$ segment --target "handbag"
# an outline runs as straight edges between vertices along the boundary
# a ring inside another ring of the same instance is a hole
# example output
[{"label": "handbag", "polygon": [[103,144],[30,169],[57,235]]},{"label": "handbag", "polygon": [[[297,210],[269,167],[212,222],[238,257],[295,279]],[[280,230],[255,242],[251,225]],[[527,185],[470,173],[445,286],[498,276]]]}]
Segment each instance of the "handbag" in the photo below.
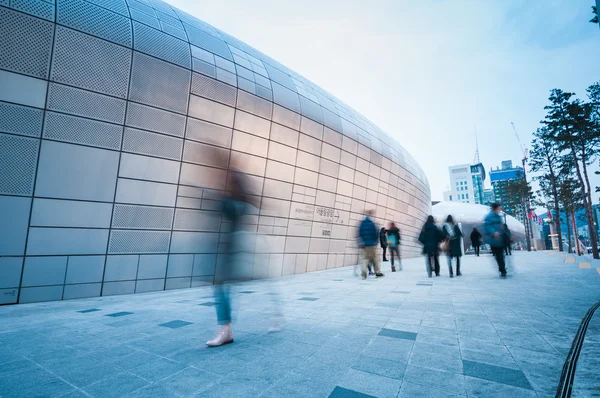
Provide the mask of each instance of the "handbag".
[{"label": "handbag", "polygon": [[388,240],[387,242],[388,246],[394,247],[398,245],[397,244],[396,237],[394,235],[390,235],[389,237],[388,235]]},{"label": "handbag", "polygon": [[450,238],[448,237],[446,237],[442,242],[440,245],[440,250],[444,252],[446,252],[450,251]]}]

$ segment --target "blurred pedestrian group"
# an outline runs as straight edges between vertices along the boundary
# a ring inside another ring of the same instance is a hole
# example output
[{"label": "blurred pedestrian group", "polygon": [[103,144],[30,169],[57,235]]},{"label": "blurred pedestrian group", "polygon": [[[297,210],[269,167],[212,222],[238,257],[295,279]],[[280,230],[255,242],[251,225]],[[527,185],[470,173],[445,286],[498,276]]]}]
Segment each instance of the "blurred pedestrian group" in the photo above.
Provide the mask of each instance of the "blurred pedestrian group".
[{"label": "blurred pedestrian group", "polygon": [[[359,226],[357,239],[359,248],[363,251],[363,262],[361,268],[361,275],[364,280],[367,276],[384,277],[377,255],[376,250],[377,244],[383,249],[382,262],[387,262],[386,253],[389,253],[391,260],[391,272],[395,272],[402,269],[400,250],[401,235],[399,229],[394,222],[390,222],[388,228],[383,227],[379,230],[373,220],[374,210],[367,210],[363,219]],[[357,269],[355,267],[355,275],[358,275]]]},{"label": "blurred pedestrian group", "polygon": [[[445,254],[447,258],[449,277],[462,276],[461,267],[461,259],[463,252],[463,231],[453,218],[452,215],[448,215],[441,228],[436,225],[434,217],[430,215],[424,225],[418,238],[423,247],[422,253],[425,257],[426,272],[430,279],[433,275],[440,276],[440,269],[439,258],[440,254]],[[510,255],[512,239],[511,233],[501,214],[503,208],[498,204],[492,204],[490,212],[483,221],[483,233],[474,227],[469,237],[473,247],[475,256],[479,257],[481,247],[485,244],[489,245],[497,264],[500,277],[505,278],[507,274],[506,268],[505,255]],[[456,264],[456,273],[454,273],[453,260]]]}]

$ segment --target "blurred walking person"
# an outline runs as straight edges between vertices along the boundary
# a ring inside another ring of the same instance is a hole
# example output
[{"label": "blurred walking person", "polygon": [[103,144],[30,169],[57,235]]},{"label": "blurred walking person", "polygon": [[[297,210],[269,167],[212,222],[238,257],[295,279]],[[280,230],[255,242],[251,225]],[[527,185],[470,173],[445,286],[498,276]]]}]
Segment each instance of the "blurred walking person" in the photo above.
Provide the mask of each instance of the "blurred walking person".
[{"label": "blurred walking person", "polygon": [[512,250],[511,246],[512,240],[512,234],[508,227],[506,223],[504,223],[503,226],[503,234],[505,246],[505,255],[512,255]]},{"label": "blurred walking person", "polygon": [[440,269],[439,260],[439,245],[442,240],[442,233],[439,228],[435,225],[434,218],[430,215],[423,227],[419,236],[419,240],[423,246],[423,251],[421,252],[425,255],[426,265],[426,271],[430,279],[433,273],[437,276],[439,276]]},{"label": "blurred walking person", "polygon": [[452,259],[456,257],[456,276],[462,276],[460,269],[460,261],[462,254],[461,239],[463,235],[459,227],[455,224],[452,216],[449,214],[443,227],[443,236],[446,241],[447,239],[446,253],[448,262],[449,274],[450,278],[454,278],[452,263]]},{"label": "blurred walking person", "polygon": [[383,254],[382,259],[383,263],[388,261],[386,257],[386,252],[388,244],[387,243],[388,239],[387,238],[387,233],[384,227],[383,226],[380,230],[379,234],[380,246],[382,248]]},{"label": "blurred walking person", "polygon": [[504,253],[505,255],[505,240],[503,222],[502,216],[500,214],[502,209],[500,204],[495,203],[491,205],[491,210],[484,220],[484,239],[486,243],[490,245],[493,254],[498,265],[498,269],[502,278],[506,278],[506,267]]},{"label": "blurred walking person", "polygon": [[480,232],[479,232],[477,228],[473,228],[473,230],[471,234],[470,233],[471,245],[473,246],[476,256],[479,257],[480,255],[480,247],[482,243],[482,236]]},{"label": "blurred walking person", "polygon": [[375,224],[372,220],[373,213],[372,209],[365,212],[366,216],[359,226],[358,241],[358,245],[363,251],[364,259],[361,272],[362,279],[367,279],[367,267],[372,263],[374,267],[376,277],[382,277],[385,275],[381,273],[379,262],[376,255],[376,248],[379,237],[379,233]]},{"label": "blurred walking person", "polygon": [[399,248],[400,248],[400,233],[399,229],[395,225],[395,223],[391,222],[387,231],[387,242],[391,258],[391,268],[392,272],[396,272],[396,268],[394,264],[395,255],[398,261],[398,270],[402,270],[402,266]]},{"label": "blurred walking person", "polygon": [[[231,313],[230,282],[236,278],[234,274],[244,255],[252,255],[251,251],[245,241],[246,237],[242,227],[243,219],[251,209],[253,200],[248,194],[248,183],[246,175],[231,162],[229,166],[227,187],[221,198],[221,209],[224,220],[228,221],[228,233],[221,236],[225,239],[225,261],[218,265],[222,268],[215,275],[214,293],[218,323],[221,327],[221,331],[211,340],[206,343],[209,347],[216,347],[226,344],[233,343],[234,339],[231,324],[232,317]],[[228,168],[228,160],[226,156],[217,152],[215,156],[223,168]]]}]

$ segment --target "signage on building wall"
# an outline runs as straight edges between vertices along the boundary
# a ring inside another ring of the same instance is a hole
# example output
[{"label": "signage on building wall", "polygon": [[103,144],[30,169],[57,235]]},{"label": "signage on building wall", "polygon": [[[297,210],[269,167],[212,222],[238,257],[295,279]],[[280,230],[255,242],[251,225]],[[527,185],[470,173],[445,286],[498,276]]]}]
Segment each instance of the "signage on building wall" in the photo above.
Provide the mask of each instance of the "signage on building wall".
[{"label": "signage on building wall", "polygon": [[315,206],[307,204],[292,202],[290,210],[290,218],[300,219],[305,220],[312,221],[314,216],[315,210]]}]

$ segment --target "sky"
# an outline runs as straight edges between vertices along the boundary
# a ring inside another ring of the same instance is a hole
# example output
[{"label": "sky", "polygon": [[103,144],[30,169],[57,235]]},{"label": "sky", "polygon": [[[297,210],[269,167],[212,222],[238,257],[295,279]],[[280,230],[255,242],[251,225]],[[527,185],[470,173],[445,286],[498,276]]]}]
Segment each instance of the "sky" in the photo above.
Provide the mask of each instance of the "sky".
[{"label": "sky", "polygon": [[[480,160],[488,171],[499,166],[502,160],[512,160],[514,164],[521,164],[522,151],[511,125],[515,125],[523,146],[529,148],[532,134],[545,114],[550,89],[559,88],[585,97],[585,88],[600,79],[600,28],[590,23],[593,0],[313,0],[292,1],[268,0],[166,0],[171,4],[238,38],[322,87],[369,119],[397,140],[413,155],[428,176],[433,200],[442,200],[444,191],[449,189],[448,166],[473,162],[478,137]],[[600,179],[594,177],[594,183],[600,186]]]}]

